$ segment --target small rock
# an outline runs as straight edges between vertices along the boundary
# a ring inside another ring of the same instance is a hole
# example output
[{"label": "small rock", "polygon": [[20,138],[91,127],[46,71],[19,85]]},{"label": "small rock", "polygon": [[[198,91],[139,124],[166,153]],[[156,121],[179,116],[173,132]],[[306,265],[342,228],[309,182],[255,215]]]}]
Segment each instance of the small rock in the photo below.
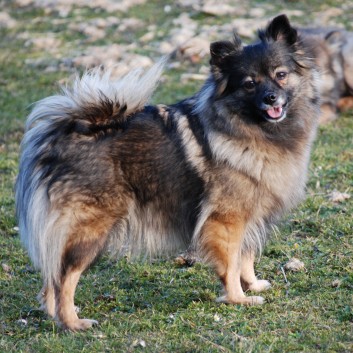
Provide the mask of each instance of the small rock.
[{"label": "small rock", "polygon": [[140,37],[140,41],[145,42],[149,42],[153,40],[155,36],[155,33],[151,31],[152,32],[148,32],[144,34],[144,35]]},{"label": "small rock", "polygon": [[30,5],[32,5],[33,1],[34,0],[16,0],[13,2],[15,2],[17,6],[22,7],[26,7]]},{"label": "small rock", "polygon": [[163,54],[168,54],[172,52],[175,48],[176,47],[166,41],[161,41],[159,45],[159,52]]},{"label": "small rock", "polygon": [[104,38],[106,34],[104,29],[98,29],[100,28],[90,25],[92,26],[84,26],[84,27],[81,32],[82,33],[87,37],[89,42],[91,42]]},{"label": "small rock", "polygon": [[94,334],[93,337],[100,339],[105,339],[107,336],[102,333],[96,333],[98,334]]},{"label": "small rock", "polygon": [[49,34],[45,34],[47,35],[44,37],[31,38],[25,42],[25,46],[33,46],[37,49],[43,50],[44,49],[51,52],[56,52],[57,50],[61,45],[61,41],[58,39]]},{"label": "small rock", "polygon": [[119,20],[118,19],[111,16],[110,17],[105,19],[101,18],[95,18],[89,21],[90,22],[85,21],[86,23],[84,24],[88,24],[89,23],[94,26],[100,29],[105,29],[113,25],[117,25],[119,22]]},{"label": "small rock", "polygon": [[0,12],[0,28],[6,28],[11,29],[17,26],[17,21],[12,18],[7,12]]},{"label": "small rock", "polygon": [[10,273],[11,271],[11,267],[5,263],[1,263],[3,264],[1,265],[4,272],[6,273]]},{"label": "small rock", "polygon": [[100,65],[104,65],[104,67],[112,69],[112,74],[115,76],[120,76],[135,68],[145,68],[149,67],[153,64],[152,60],[148,57],[128,52],[133,49],[133,47],[124,45],[113,44],[108,46],[91,47],[87,48],[86,53],[73,59],[73,66],[77,67],[90,68],[95,67]]},{"label": "small rock", "polygon": [[200,62],[201,59],[208,55],[209,51],[210,44],[208,40],[198,37],[194,37],[180,45],[179,50],[181,54],[184,58],[188,59],[195,63]]},{"label": "small rock", "polygon": [[343,202],[351,197],[351,195],[347,193],[342,193],[336,190],[334,190],[329,196],[329,200],[335,203]]},{"label": "small rock", "polygon": [[143,340],[135,340],[132,345],[135,349],[135,347],[139,347],[139,346],[143,348],[147,347],[146,346],[146,342]]},{"label": "small rock", "polygon": [[132,30],[134,31],[140,28],[144,27],[144,22],[139,19],[135,18],[126,18],[122,20],[118,27],[118,30],[122,32],[124,32],[128,30]]},{"label": "small rock", "polygon": [[151,66],[154,62],[149,57],[137,54],[126,52],[127,48],[125,46],[115,45],[117,44],[105,47],[92,47],[87,50],[87,54],[77,57],[72,60],[74,67],[92,68],[101,65],[110,70],[113,78],[121,77],[133,69],[145,69]]},{"label": "small rock", "polygon": [[248,38],[253,38],[255,34],[259,27],[263,27],[267,24],[268,20],[269,19],[263,19],[265,18],[255,20],[251,19],[242,18],[238,18],[233,21],[232,20],[232,25],[235,29],[237,33],[241,36]]},{"label": "small rock", "polygon": [[266,11],[262,8],[254,8],[250,9],[249,13],[250,17],[261,18],[265,16]]},{"label": "small rock", "polygon": [[342,281],[338,279],[334,279],[336,280],[332,281],[331,285],[333,288],[337,288],[340,287],[340,286],[342,282]]},{"label": "small rock", "polygon": [[18,6],[24,7],[29,5],[33,5],[37,8],[41,8],[45,9],[46,13],[49,14],[54,12],[58,12],[61,17],[66,17],[75,7],[80,8],[84,7],[88,7],[92,9],[105,9],[103,10],[109,13],[119,11],[125,12],[133,6],[145,3],[146,0],[100,0],[93,1],[89,0],[14,0]]},{"label": "small rock", "polygon": [[301,10],[286,10],[286,14],[289,18],[294,17],[301,17],[305,16],[305,12]]},{"label": "small rock", "polygon": [[218,16],[223,16],[237,13],[237,7],[229,5],[230,4],[224,4],[217,2],[219,3],[207,3],[202,6],[201,11],[209,15]]},{"label": "small rock", "polygon": [[201,6],[202,0],[178,0],[177,3],[179,6],[184,7],[191,7],[196,10],[199,10]]},{"label": "small rock", "polygon": [[248,340],[247,338],[238,334],[234,332],[233,335],[237,342],[244,342]]},{"label": "small rock", "polygon": [[301,270],[304,269],[304,263],[298,259],[297,258],[293,258],[289,260],[284,266],[285,269],[291,271],[296,272]]},{"label": "small rock", "polygon": [[195,30],[192,26],[186,26],[181,28],[177,27],[172,29],[169,34],[168,42],[174,47],[173,49],[185,43],[195,36],[196,32],[196,28]]},{"label": "small rock", "polygon": [[19,319],[18,321],[17,319],[17,324],[21,325],[22,326],[27,326],[28,323],[27,320],[23,319]]}]

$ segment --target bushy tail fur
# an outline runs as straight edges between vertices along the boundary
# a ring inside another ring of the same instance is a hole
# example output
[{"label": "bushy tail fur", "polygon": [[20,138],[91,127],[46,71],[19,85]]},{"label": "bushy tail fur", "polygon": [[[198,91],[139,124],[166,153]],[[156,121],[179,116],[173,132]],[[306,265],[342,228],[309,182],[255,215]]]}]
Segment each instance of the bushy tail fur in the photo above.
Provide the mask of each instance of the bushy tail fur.
[{"label": "bushy tail fur", "polygon": [[111,79],[111,73],[109,70],[105,71],[99,67],[88,71],[81,77],[77,77],[72,84],[62,88],[62,94],[48,97],[38,102],[27,119],[26,128],[28,132],[39,120],[53,121],[51,120],[62,120],[75,113],[85,112],[89,108],[105,109],[107,102],[111,103],[113,110],[111,116],[104,116],[110,119],[114,114],[114,107],[120,108],[123,107],[125,117],[142,109],[148,101],[156,88],[159,81],[165,65],[169,57],[166,56],[144,73],[139,69],[134,70],[121,78],[114,80]]},{"label": "bushy tail fur", "polygon": [[63,224],[58,213],[51,208],[51,203],[48,195],[47,174],[46,155],[54,142],[61,138],[64,128],[69,124],[78,121],[84,126],[106,124],[115,120],[125,119],[130,115],[140,110],[144,107],[154,91],[157,85],[168,57],[165,57],[143,74],[140,70],[135,70],[120,79],[112,80],[109,70],[105,72],[99,68],[87,72],[80,78],[76,78],[70,86],[63,88],[61,93],[44,99],[36,103],[27,120],[25,133],[21,146],[21,154],[19,172],[15,188],[16,208],[20,231],[21,239],[35,267],[41,270],[45,282],[50,283],[55,282],[60,271],[61,257],[65,244],[68,224]]}]

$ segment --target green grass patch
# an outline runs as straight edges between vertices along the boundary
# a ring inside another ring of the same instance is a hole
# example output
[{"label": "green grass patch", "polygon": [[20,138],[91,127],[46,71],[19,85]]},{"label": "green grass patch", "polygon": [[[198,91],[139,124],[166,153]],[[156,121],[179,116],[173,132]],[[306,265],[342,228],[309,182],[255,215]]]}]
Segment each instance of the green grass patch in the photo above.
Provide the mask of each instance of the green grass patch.
[{"label": "green grass patch", "polygon": [[[274,287],[265,294],[267,303],[260,307],[228,306],[214,302],[221,289],[218,279],[208,267],[198,264],[192,267],[180,267],[171,258],[150,263],[103,258],[84,275],[78,287],[76,301],[82,316],[98,320],[100,325],[86,332],[74,334],[63,332],[39,310],[36,296],[41,288],[41,277],[33,269],[20,243],[15,215],[13,188],[18,168],[19,148],[26,116],[32,103],[58,90],[58,81],[69,76],[71,71],[46,71],[46,65],[33,65],[28,59],[60,60],[89,46],[84,35],[70,30],[68,25],[99,17],[116,16],[121,19],[131,17],[141,19],[146,26],[157,24],[158,32],[153,44],[139,47],[135,51],[155,57],[154,46],[158,40],[167,40],[174,19],[185,9],[199,25],[217,25],[233,20],[231,15],[220,18],[201,14],[190,7],[182,9],[176,2],[154,0],[131,8],[127,13],[108,13],[104,10],[75,7],[67,16],[57,21],[58,14],[29,6],[20,8],[12,1],[4,1],[2,11],[6,11],[18,21],[17,27],[0,30],[0,243],[0,352],[237,352],[353,352],[353,216],[353,197],[340,203],[331,202],[330,194],[335,190],[353,195],[353,112],[342,114],[338,120],[330,125],[320,128],[312,155],[306,200],[284,220],[273,236],[257,266],[259,276],[270,280]],[[198,65],[182,61],[180,67],[168,70],[153,99],[153,103],[172,103],[195,92],[203,83],[196,81],[181,82],[180,78],[183,73],[197,73],[201,64],[207,64],[206,60]],[[248,8],[266,6],[266,17],[298,8],[308,14],[306,18],[295,17],[301,24],[310,24],[315,12],[332,6],[340,8],[345,2],[338,0],[328,2],[286,1],[275,0],[269,8],[266,1],[252,1],[245,4]],[[50,54],[45,50],[26,44],[27,39],[48,33],[53,32],[63,42],[57,55]],[[144,28],[119,34],[112,26],[106,37],[93,45],[137,42],[144,33]],[[304,270],[299,272],[283,271],[284,264],[294,256],[304,262]],[[340,21],[351,29],[351,15],[344,12]]]}]

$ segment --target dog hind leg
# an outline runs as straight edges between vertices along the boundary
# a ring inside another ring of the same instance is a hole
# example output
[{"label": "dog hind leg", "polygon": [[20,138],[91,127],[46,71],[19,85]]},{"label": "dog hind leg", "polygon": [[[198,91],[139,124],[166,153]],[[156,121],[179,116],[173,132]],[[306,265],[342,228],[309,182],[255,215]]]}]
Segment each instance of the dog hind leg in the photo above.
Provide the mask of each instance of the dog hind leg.
[{"label": "dog hind leg", "polygon": [[98,321],[87,319],[80,319],[77,314],[75,309],[74,300],[75,291],[82,272],[94,261],[104,248],[110,231],[116,219],[113,214],[106,209],[102,210],[98,208],[80,205],[82,207],[75,207],[74,212],[75,225],[72,227],[67,239],[62,258],[60,278],[54,285],[55,290],[56,310],[56,319],[64,328],[73,331],[86,330]]},{"label": "dog hind leg", "polygon": [[57,319],[63,327],[64,329],[68,329],[72,331],[76,331],[83,330],[90,328],[93,324],[97,324],[98,322],[94,320],[88,319],[79,319],[76,312],[74,302],[74,296],[77,284],[82,273],[84,269],[80,269],[74,270],[73,269],[69,271],[68,270],[64,278],[62,278],[60,287],[56,286],[55,290],[57,298],[58,298],[57,303],[58,308],[57,311]]},{"label": "dog hind leg", "polygon": [[55,295],[54,287],[52,285],[48,285],[44,284],[43,287],[37,297],[41,305],[40,309],[47,313],[50,317],[54,318],[56,310]]}]

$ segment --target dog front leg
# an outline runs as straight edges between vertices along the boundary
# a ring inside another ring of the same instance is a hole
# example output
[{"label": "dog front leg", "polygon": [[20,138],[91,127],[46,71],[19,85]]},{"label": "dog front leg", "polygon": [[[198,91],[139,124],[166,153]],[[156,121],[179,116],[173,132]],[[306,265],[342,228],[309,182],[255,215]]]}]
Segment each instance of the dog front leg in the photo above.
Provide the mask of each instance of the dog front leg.
[{"label": "dog front leg", "polygon": [[213,213],[207,220],[204,225],[200,237],[200,241],[202,250],[205,254],[206,258],[214,267],[224,287],[224,294],[216,301],[231,304],[257,305],[264,302],[263,298],[259,296],[246,296],[243,291],[241,284],[241,271],[242,267],[241,260],[241,250],[246,222],[245,224],[244,218],[236,214],[223,214]]},{"label": "dog front leg", "polygon": [[249,290],[255,292],[259,292],[264,291],[270,288],[271,286],[270,282],[266,280],[260,280],[256,278],[254,267],[255,257],[254,253],[249,252],[247,253],[242,253],[241,264],[241,279],[242,287],[244,291]]}]

